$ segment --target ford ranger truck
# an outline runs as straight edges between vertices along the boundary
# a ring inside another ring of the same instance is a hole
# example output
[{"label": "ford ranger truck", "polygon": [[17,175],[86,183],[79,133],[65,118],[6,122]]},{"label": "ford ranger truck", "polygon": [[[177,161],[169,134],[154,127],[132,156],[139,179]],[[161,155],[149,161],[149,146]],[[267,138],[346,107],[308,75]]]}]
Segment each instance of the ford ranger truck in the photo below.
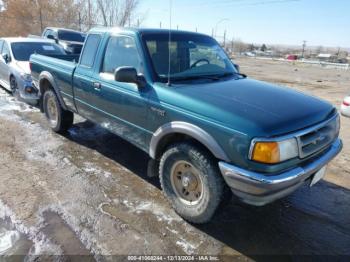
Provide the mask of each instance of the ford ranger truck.
[{"label": "ford ranger truck", "polygon": [[36,54],[31,56],[32,79],[40,91],[41,108],[54,132],[65,132],[73,123],[73,115],[77,114],[107,129],[143,150],[152,158],[159,161],[159,173],[161,185],[165,195],[179,215],[193,223],[205,223],[210,220],[221,202],[230,190],[244,202],[253,205],[262,206],[288,195],[304,184],[312,186],[325,176],[327,164],[342,150],[342,143],[339,137],[340,122],[337,110],[330,104],[317,98],[286,88],[251,79],[239,73],[224,51],[214,39],[206,35],[189,32],[146,29],[96,28],[89,32],[78,63]]}]

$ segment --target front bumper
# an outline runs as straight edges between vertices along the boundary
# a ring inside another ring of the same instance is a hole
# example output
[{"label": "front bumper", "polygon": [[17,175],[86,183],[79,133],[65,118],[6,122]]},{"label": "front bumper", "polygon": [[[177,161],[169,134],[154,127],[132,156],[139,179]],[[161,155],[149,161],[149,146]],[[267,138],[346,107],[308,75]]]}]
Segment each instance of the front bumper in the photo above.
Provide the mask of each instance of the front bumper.
[{"label": "front bumper", "polygon": [[237,195],[244,202],[253,205],[262,206],[284,197],[290,194],[298,188],[303,185],[305,181],[309,179],[316,173],[325,166],[335,157],[339,154],[342,148],[342,141],[339,139],[333,143],[328,151],[314,161],[303,166],[299,166],[295,168],[282,173],[271,175],[266,175],[246,170],[221,161],[219,165],[221,172],[226,182],[236,196]]},{"label": "front bumper", "polygon": [[22,81],[24,82],[19,85],[19,92],[20,96],[24,101],[32,104],[36,104],[39,100],[40,99],[38,90],[32,82],[26,81]]}]

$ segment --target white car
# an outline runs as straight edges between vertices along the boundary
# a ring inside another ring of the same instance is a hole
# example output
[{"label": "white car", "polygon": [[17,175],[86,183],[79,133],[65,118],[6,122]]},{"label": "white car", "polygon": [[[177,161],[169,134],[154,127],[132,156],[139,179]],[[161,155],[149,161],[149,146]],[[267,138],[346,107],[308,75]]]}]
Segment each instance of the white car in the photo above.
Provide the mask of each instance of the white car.
[{"label": "white car", "polygon": [[343,116],[350,117],[350,96],[349,96],[345,97],[345,98],[341,106],[341,113]]},{"label": "white car", "polygon": [[63,49],[58,45],[49,40],[44,39],[24,38],[0,38],[0,85],[10,91],[15,95],[30,103],[36,103],[37,101],[36,96],[38,91],[32,86],[31,69],[30,71],[29,59],[32,54],[36,53],[46,55],[64,55],[65,53]]}]

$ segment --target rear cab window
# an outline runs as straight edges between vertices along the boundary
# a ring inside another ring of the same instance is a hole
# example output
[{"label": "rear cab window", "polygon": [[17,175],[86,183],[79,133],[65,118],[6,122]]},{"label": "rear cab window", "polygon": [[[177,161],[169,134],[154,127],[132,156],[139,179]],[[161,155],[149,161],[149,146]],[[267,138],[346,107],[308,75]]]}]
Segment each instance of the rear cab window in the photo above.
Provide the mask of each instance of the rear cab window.
[{"label": "rear cab window", "polygon": [[95,60],[96,54],[98,50],[99,45],[101,41],[101,35],[97,34],[90,34],[87,38],[86,42],[85,43],[83,51],[81,56],[80,65],[85,67],[92,68],[94,64]]}]

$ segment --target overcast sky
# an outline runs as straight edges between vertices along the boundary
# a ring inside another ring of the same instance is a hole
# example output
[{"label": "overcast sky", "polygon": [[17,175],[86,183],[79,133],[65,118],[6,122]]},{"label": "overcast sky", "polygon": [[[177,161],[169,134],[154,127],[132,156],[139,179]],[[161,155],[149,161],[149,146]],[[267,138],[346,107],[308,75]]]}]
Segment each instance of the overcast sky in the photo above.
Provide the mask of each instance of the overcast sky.
[{"label": "overcast sky", "polygon": [[[212,34],[212,29],[217,27],[217,35],[223,36],[225,28],[227,31],[228,39],[239,38],[246,42],[256,43],[301,45],[303,40],[308,41],[308,45],[319,46],[350,47],[350,0],[215,0],[186,0],[172,0],[173,4],[173,28],[179,27],[181,29],[194,31],[197,27],[200,32]],[[169,28],[169,0],[141,0],[140,12],[146,12],[146,19],[142,25],[148,27],[159,27],[161,21],[163,28]]]}]

